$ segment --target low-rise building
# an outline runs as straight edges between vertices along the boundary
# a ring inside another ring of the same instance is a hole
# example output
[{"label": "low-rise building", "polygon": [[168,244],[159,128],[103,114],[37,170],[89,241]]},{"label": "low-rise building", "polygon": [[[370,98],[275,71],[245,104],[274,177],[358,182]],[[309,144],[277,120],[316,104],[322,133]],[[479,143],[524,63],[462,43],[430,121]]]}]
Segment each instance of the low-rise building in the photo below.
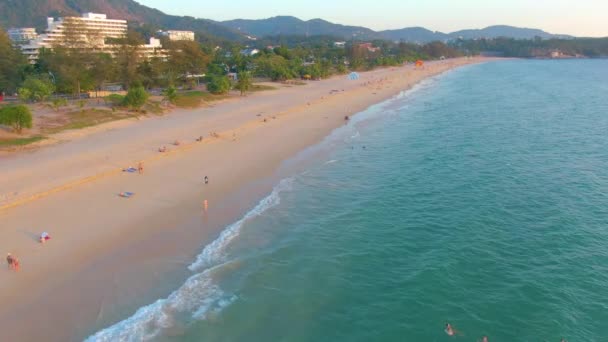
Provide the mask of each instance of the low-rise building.
[{"label": "low-rise building", "polygon": [[167,52],[163,48],[160,40],[156,38],[150,38],[149,43],[141,46],[140,51],[141,57],[145,59],[158,58],[167,58]]},{"label": "low-rise building", "polygon": [[380,47],[374,47],[372,43],[361,43],[356,46],[361,49],[365,49],[370,52],[377,52],[381,50]]},{"label": "low-rise building", "polygon": [[253,56],[259,53],[260,51],[259,49],[251,48],[247,48],[249,49],[244,49],[240,51],[241,54],[245,56]]},{"label": "low-rise building", "polygon": [[29,43],[32,40],[37,39],[38,35],[35,28],[12,28],[7,31],[8,36],[14,43],[20,45]]},{"label": "low-rise building", "polygon": [[195,33],[192,31],[183,31],[173,30],[170,30],[166,31],[159,31],[159,35],[167,37],[171,41],[194,41],[195,39]]}]

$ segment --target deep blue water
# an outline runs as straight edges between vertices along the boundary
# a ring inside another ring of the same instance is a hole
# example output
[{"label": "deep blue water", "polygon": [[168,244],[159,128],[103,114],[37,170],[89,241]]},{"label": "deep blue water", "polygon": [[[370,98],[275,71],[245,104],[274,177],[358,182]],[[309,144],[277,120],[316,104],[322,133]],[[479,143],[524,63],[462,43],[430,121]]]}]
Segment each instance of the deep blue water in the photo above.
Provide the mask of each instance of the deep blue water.
[{"label": "deep blue water", "polygon": [[[170,297],[140,310],[136,315],[95,335],[90,340],[231,341],[476,341],[486,334],[490,341],[559,341],[562,336],[569,341],[608,341],[608,222],[608,60],[541,61],[513,60],[463,67],[424,83],[413,91],[363,112],[315,149],[330,151],[284,181],[240,222],[228,227],[191,267],[194,276]],[[450,338],[442,329],[447,321],[462,333]]]}]

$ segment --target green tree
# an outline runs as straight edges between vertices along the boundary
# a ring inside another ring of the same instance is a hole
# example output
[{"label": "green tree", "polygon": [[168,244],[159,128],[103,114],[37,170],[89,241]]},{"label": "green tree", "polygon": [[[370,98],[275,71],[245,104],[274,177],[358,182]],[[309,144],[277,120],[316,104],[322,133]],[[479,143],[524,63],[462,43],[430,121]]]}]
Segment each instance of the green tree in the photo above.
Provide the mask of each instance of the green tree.
[{"label": "green tree", "polygon": [[204,74],[211,60],[211,56],[205,53],[202,49],[199,43],[191,41],[174,41],[167,44],[167,46],[169,53],[168,63],[172,66],[173,72],[182,80],[187,80],[187,75],[199,75]]},{"label": "green tree", "polygon": [[150,89],[155,83],[158,78],[157,71],[150,60],[146,60],[139,64],[137,68],[137,72],[141,81],[143,85],[146,89]]},{"label": "green tree", "polygon": [[297,64],[299,68],[299,63],[295,61],[295,64],[290,64],[290,62],[283,57],[278,55],[267,55],[261,57],[256,60],[256,67],[255,71],[258,76],[271,78],[274,81],[281,81],[291,79],[297,76],[299,74],[292,68]]},{"label": "green tree", "polygon": [[207,84],[207,90],[213,94],[224,94],[228,93],[231,87],[230,81],[227,76],[213,75],[209,77]]},{"label": "green tree", "polygon": [[140,76],[138,72],[138,67],[142,61],[141,51],[141,46],[144,42],[143,37],[138,33],[132,30],[129,30],[126,37],[122,39],[117,39],[110,42],[117,45],[117,49],[115,59],[116,66],[119,79],[124,87],[128,88],[137,81],[140,80]]},{"label": "green tree", "polygon": [[24,82],[21,88],[18,89],[19,98],[23,101],[29,101],[38,102],[43,101],[49,97],[55,90],[55,86],[46,78],[38,78],[29,76]]},{"label": "green tree", "polygon": [[253,84],[250,72],[245,71],[241,71],[243,72],[238,73],[236,87],[240,92],[242,97],[247,91],[249,91]]},{"label": "green tree", "polygon": [[149,97],[149,95],[146,91],[144,87],[140,85],[130,88],[127,94],[124,98],[124,105],[132,109],[136,110],[140,110],[143,105],[145,104]]},{"label": "green tree", "polygon": [[164,99],[170,103],[174,103],[177,98],[177,90],[174,86],[170,86],[164,90],[163,93]]},{"label": "green tree", "polygon": [[95,89],[102,89],[105,83],[116,78],[116,66],[113,60],[111,55],[103,53],[93,55],[92,65],[91,63],[90,72]]},{"label": "green tree", "polygon": [[104,43],[104,37],[101,33],[100,29],[91,27],[79,18],[65,18],[63,24],[63,34],[59,36],[52,47],[52,51],[42,57],[46,59],[45,63],[47,64],[50,71],[56,76],[57,86],[60,91],[79,94],[83,91],[92,90],[95,86],[95,81],[91,71],[91,67],[96,58],[97,52]]},{"label": "green tree", "polygon": [[31,111],[27,106],[23,105],[19,105],[15,106],[8,106],[0,109],[0,124],[5,125],[12,127],[14,131],[20,134],[24,128],[32,128],[33,121]]},{"label": "green tree", "polygon": [[4,30],[0,29],[0,93],[5,92],[15,92],[20,82],[22,81],[20,71],[27,66],[27,62],[19,50],[13,47],[12,43]]}]

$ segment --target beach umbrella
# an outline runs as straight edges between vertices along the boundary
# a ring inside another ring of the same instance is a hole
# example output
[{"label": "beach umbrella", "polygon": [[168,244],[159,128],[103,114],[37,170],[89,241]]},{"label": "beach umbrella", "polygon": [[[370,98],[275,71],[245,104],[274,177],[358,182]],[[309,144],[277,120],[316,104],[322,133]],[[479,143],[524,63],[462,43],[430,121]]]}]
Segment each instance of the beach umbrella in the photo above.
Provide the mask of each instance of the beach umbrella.
[{"label": "beach umbrella", "polygon": [[354,72],[353,72],[349,74],[348,77],[349,80],[358,80],[360,77],[358,73]]}]

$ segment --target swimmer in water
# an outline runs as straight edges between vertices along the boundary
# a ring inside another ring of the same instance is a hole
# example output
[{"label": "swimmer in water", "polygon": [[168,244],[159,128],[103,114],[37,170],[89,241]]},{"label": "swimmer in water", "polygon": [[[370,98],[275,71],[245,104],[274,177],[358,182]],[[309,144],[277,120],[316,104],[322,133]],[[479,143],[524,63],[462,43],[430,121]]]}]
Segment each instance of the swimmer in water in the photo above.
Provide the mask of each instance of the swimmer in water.
[{"label": "swimmer in water", "polygon": [[446,323],[445,330],[446,334],[450,336],[454,336],[455,334],[455,333],[452,327],[449,323]]},{"label": "swimmer in water", "polygon": [[481,340],[478,341],[482,342],[489,342],[488,338],[487,336],[483,336]]}]

